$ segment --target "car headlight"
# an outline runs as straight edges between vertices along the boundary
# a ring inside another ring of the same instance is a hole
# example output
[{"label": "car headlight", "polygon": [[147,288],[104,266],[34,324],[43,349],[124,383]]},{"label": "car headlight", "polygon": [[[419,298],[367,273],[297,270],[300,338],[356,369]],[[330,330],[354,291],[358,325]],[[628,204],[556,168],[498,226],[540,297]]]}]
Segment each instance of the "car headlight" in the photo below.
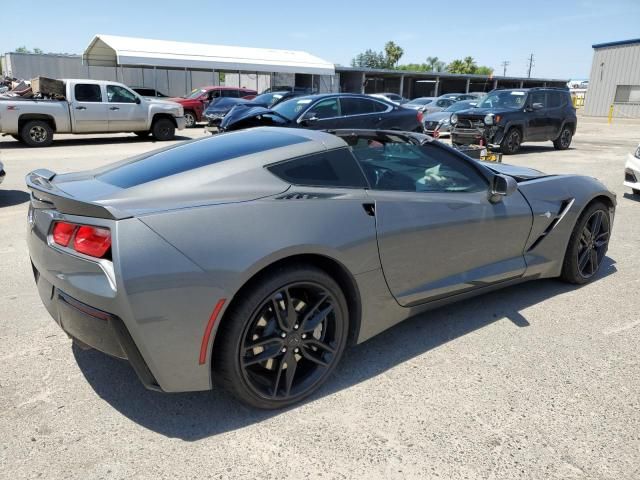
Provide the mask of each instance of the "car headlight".
[{"label": "car headlight", "polygon": [[494,123],[494,118],[492,114],[488,114],[484,117],[484,121],[485,125],[493,125]]},{"label": "car headlight", "polygon": [[450,118],[451,125],[452,124],[456,124],[458,122],[458,118],[457,114],[454,113]]},{"label": "car headlight", "polygon": [[640,144],[635,151],[634,155],[636,158],[640,159]]}]

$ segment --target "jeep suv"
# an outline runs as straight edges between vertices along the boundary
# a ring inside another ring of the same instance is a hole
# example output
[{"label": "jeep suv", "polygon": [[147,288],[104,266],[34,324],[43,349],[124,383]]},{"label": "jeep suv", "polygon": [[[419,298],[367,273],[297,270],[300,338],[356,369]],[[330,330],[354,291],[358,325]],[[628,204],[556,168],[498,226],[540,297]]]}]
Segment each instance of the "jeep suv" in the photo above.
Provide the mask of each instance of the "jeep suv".
[{"label": "jeep suv", "polygon": [[552,141],[555,148],[561,150],[568,149],[577,126],[577,118],[568,90],[559,88],[531,88],[529,89],[495,90],[491,92],[473,109],[454,113],[451,118],[452,129],[451,138],[454,145],[478,144],[500,149],[503,154],[516,154],[524,141]]}]

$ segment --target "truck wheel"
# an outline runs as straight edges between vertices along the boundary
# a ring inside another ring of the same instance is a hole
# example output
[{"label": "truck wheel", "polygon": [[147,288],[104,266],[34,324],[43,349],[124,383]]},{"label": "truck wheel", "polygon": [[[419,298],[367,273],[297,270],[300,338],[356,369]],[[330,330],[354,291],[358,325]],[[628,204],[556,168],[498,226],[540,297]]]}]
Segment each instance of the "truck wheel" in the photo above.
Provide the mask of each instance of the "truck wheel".
[{"label": "truck wheel", "polygon": [[511,128],[507,133],[503,139],[500,145],[500,149],[503,154],[507,155],[511,155],[516,153],[519,151],[522,140],[520,131],[516,128]]},{"label": "truck wheel", "polygon": [[155,139],[159,141],[163,141],[172,140],[175,136],[175,125],[170,119],[166,118],[160,118],[153,123],[152,130],[152,134]]},{"label": "truck wheel", "polygon": [[196,117],[194,112],[190,111],[185,111],[184,114],[185,119],[186,123],[186,128],[191,128],[195,127],[196,123]]},{"label": "truck wheel", "polygon": [[20,137],[25,144],[31,147],[45,147],[51,145],[53,138],[53,129],[49,123],[41,120],[33,120],[25,123],[20,132]]},{"label": "truck wheel", "polygon": [[572,129],[568,126],[564,126],[558,138],[553,141],[554,148],[558,150],[564,150],[568,149],[571,143],[572,139]]}]

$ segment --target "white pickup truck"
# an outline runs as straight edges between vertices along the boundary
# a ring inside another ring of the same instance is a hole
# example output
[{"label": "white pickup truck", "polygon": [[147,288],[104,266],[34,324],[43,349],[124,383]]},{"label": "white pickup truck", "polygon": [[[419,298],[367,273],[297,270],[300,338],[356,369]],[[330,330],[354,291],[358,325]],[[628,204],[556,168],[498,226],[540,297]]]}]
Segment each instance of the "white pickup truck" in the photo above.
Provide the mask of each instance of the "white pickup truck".
[{"label": "white pickup truck", "polygon": [[152,134],[156,140],[170,140],[174,138],[175,130],[185,128],[185,123],[183,107],[175,102],[146,98],[141,96],[120,83],[108,81],[65,79],[65,100],[45,99],[25,99],[18,97],[0,97],[0,133],[9,134],[29,147],[41,147],[51,145],[54,133],[72,133],[76,134],[133,132],[142,137]]}]

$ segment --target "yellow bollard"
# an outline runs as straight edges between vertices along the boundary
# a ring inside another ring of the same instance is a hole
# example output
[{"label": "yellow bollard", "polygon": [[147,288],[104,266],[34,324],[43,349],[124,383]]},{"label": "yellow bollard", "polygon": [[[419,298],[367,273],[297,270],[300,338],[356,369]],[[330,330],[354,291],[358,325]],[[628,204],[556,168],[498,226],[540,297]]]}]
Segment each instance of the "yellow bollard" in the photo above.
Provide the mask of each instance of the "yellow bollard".
[{"label": "yellow bollard", "polygon": [[608,122],[609,126],[612,122],[613,116],[614,105],[612,104],[611,103],[608,115]]}]

